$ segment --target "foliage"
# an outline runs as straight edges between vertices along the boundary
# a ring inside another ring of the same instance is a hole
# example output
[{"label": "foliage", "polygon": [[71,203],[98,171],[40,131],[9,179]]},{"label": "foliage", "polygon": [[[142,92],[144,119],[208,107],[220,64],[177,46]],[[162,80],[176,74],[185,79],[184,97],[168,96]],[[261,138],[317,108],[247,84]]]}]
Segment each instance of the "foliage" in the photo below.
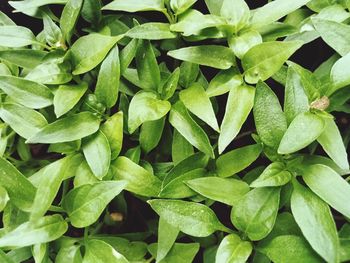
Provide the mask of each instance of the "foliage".
[{"label": "foliage", "polygon": [[[196,262],[216,263],[263,262],[350,262],[350,173],[347,153],[350,139],[350,19],[350,0],[273,0],[255,9],[242,0],[21,0],[8,2],[15,10],[42,22],[43,31],[17,24],[0,10],[0,213],[3,219],[0,234],[0,262],[66,263],[133,262],[185,263]],[[304,47],[316,39],[333,50],[333,56],[311,69],[298,65],[295,54],[307,57]]]}]

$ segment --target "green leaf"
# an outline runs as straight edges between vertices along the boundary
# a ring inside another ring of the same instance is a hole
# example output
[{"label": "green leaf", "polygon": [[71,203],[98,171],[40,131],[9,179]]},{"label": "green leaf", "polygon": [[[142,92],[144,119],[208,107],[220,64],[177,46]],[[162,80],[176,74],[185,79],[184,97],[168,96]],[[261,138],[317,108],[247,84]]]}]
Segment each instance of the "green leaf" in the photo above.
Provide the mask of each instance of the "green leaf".
[{"label": "green leaf", "polygon": [[[350,54],[348,53],[343,57],[336,61],[331,70],[330,75],[333,86],[332,90],[332,94],[333,93],[337,90],[346,86],[350,84],[349,72],[347,66],[349,64],[350,60]],[[350,53],[350,49],[349,47],[349,51]]]},{"label": "green leaf", "polygon": [[97,133],[83,140],[82,149],[86,160],[91,170],[97,178],[101,180],[107,173],[109,169],[110,165],[111,157],[111,151],[108,139],[107,138],[102,131],[98,131]]},{"label": "green leaf", "polygon": [[9,49],[5,50],[1,50],[0,53],[0,59],[24,68],[32,69],[39,65],[42,61],[43,61],[44,57],[49,53],[44,51],[39,50],[25,49]]},{"label": "green leaf", "polygon": [[243,241],[238,235],[234,234],[230,234],[225,237],[221,242],[218,248],[216,255],[215,262],[218,263],[225,262],[236,263],[240,263],[247,262],[247,260],[251,253],[253,248],[251,243],[247,241]]},{"label": "green leaf", "polygon": [[242,61],[242,65],[245,72],[245,80],[249,83],[255,84],[260,80],[264,81],[276,73],[282,66],[285,61],[296,51],[304,44],[298,41],[290,41],[286,42],[276,41],[271,42],[265,42],[257,45],[253,47],[243,56]]},{"label": "green leaf", "polygon": [[106,262],[115,263],[127,263],[129,262],[123,255],[118,252],[110,245],[100,240],[92,239],[93,240],[88,240],[86,243],[86,251],[82,262],[85,263],[102,263]]},{"label": "green leaf", "polygon": [[242,85],[231,88],[228,98],[226,106],[225,113],[221,126],[221,131],[219,137],[218,143],[219,147],[219,153],[222,153],[238,134],[241,128],[248,117],[250,112],[252,109],[254,104],[255,90],[253,87],[246,85]]},{"label": "green leaf", "polygon": [[194,154],[194,150],[192,145],[191,145],[175,128],[173,132],[172,147],[171,146],[172,154],[172,160],[175,165],[181,162],[181,161]]},{"label": "green leaf", "polygon": [[53,95],[49,88],[41,84],[28,80],[17,77],[11,76],[0,76],[0,85],[2,90],[15,101],[29,108],[35,108],[33,109],[43,108],[51,105],[52,103]]},{"label": "green leaf", "polygon": [[62,205],[63,209],[67,212],[71,223],[74,227],[81,228],[86,227],[94,223],[99,217],[108,204],[116,196],[124,189],[126,185],[126,181],[103,181],[92,184],[88,184],[80,186],[72,190],[67,194],[63,200]]},{"label": "green leaf", "polygon": [[122,0],[115,0],[110,3],[102,8],[102,10],[114,10],[130,12],[147,11],[162,11],[164,8],[163,1],[161,0],[130,0],[126,2]]},{"label": "green leaf", "polygon": [[34,198],[36,190],[35,188],[25,176],[20,172],[9,162],[1,157],[0,158],[0,185],[5,188],[9,196],[12,203],[19,208],[25,211],[30,211]]},{"label": "green leaf", "polygon": [[346,216],[346,217],[350,217],[350,209],[346,201],[350,195],[350,187],[349,183],[345,180],[338,174],[334,170],[327,166],[322,164],[316,164],[314,165],[306,166],[302,168],[302,172],[303,178],[306,183],[310,188],[315,193],[326,202],[335,209]]},{"label": "green leaf", "polygon": [[253,163],[259,156],[262,150],[261,144],[255,144],[236,149],[222,155],[216,160],[216,171],[220,177],[228,177],[233,175],[243,170]]},{"label": "green leaf", "polygon": [[325,128],[325,123],[324,119],[315,114],[309,112],[305,112],[300,114],[294,118],[284,135],[282,139],[278,148],[278,154],[287,154],[295,152],[306,147],[315,140],[321,135]]},{"label": "green leaf", "polygon": [[250,187],[268,187],[281,186],[286,184],[291,180],[292,176],[290,172],[284,169],[286,168],[284,164],[282,163],[276,162],[271,164],[270,164],[256,180],[251,183]]},{"label": "green leaf", "polygon": [[139,41],[138,39],[132,39],[125,47],[120,53],[120,68],[121,74],[124,74],[126,70],[134,58],[138,49]]},{"label": "green leaf", "polygon": [[18,134],[24,138],[27,139],[31,137],[35,134],[42,128],[47,125],[47,121],[43,115],[36,111],[17,104],[9,103],[3,103],[0,107],[0,118],[4,121]]},{"label": "green leaf", "polygon": [[208,87],[206,91],[209,97],[218,96],[226,93],[230,91],[235,89],[242,84],[242,78],[240,74],[236,68],[232,67],[232,68],[225,70],[220,71],[210,82]]},{"label": "green leaf", "polygon": [[161,94],[162,99],[167,100],[171,98],[174,94],[176,89],[178,86],[180,74],[180,69],[178,68],[176,68],[168,78],[165,83],[162,89],[162,96]]},{"label": "green leaf", "polygon": [[[184,90],[182,90],[179,94],[180,99],[188,110],[205,122],[216,131],[219,131],[219,129],[215,114],[211,102],[204,89],[199,83],[195,83]],[[192,98],[196,98],[195,100]]]},{"label": "green leaf", "polygon": [[222,5],[220,11],[220,15],[225,18],[228,19],[229,25],[235,28],[235,32],[237,33],[237,32],[248,24],[250,16],[250,12],[249,7],[244,0],[223,0]]},{"label": "green leaf", "polygon": [[121,150],[123,141],[123,111],[122,113],[121,111],[114,114],[102,124],[100,129],[104,134],[108,140],[110,146],[111,154],[111,159],[113,160],[117,158]]},{"label": "green leaf", "polygon": [[166,23],[152,22],[148,23],[146,23],[139,25],[138,25],[130,29],[125,35],[131,38],[153,40],[170,39],[176,38],[176,34],[171,32],[170,29],[170,24]]},{"label": "green leaf", "polygon": [[263,143],[272,148],[277,148],[284,134],[287,129],[287,123],[286,118],[283,112],[279,102],[278,98],[272,90],[264,82],[259,82],[256,89],[254,108],[253,107],[255,125],[259,136]]},{"label": "green leaf", "polygon": [[196,2],[198,1],[196,0],[170,0],[170,6],[171,8],[175,13],[177,15],[184,13],[187,10]]},{"label": "green leaf", "polygon": [[65,246],[61,248],[60,249],[57,254],[55,260],[56,263],[73,263],[82,262],[82,258],[80,250],[80,245],[74,245],[70,246]]},{"label": "green leaf", "polygon": [[117,101],[120,79],[120,69],[119,52],[117,44],[109,53],[101,65],[96,85],[95,92],[97,99],[109,108],[113,107]]},{"label": "green leaf", "polygon": [[157,254],[156,258],[157,262],[159,262],[166,257],[169,252],[174,245],[175,242],[179,233],[179,230],[175,227],[174,227],[170,224],[168,224],[161,216],[159,220],[158,233]]},{"label": "green leaf", "polygon": [[79,101],[85,93],[87,91],[88,87],[87,83],[83,82],[81,84],[75,85],[60,85],[55,93],[53,102],[54,106],[54,110],[57,118],[58,118],[70,111]]},{"label": "green leaf", "polygon": [[217,177],[205,177],[203,178],[193,179],[186,182],[189,187],[201,195],[212,200],[221,202],[228,205],[233,206],[237,204],[242,196],[244,196],[249,190],[249,186],[245,182],[235,179],[229,179]]},{"label": "green leaf", "polygon": [[140,83],[144,89],[158,91],[160,83],[160,73],[159,69],[153,48],[149,40],[140,42],[137,50],[136,57],[137,71]]},{"label": "green leaf", "polygon": [[139,139],[141,148],[147,153],[148,153],[158,146],[159,142],[160,142],[164,127],[165,123],[165,117],[162,118],[158,120],[145,122],[141,127],[141,129]]},{"label": "green leaf", "polygon": [[337,234],[336,226],[329,208],[328,205],[309,190],[293,180],[294,189],[291,198],[291,209],[294,217],[304,236],[315,251],[328,262],[338,262],[338,250],[339,242]]},{"label": "green leaf", "polygon": [[242,59],[244,55],[248,52],[248,50],[257,45],[262,43],[263,41],[261,36],[258,31],[253,30],[249,30],[240,34],[239,36],[235,35],[228,39],[228,42],[230,47],[238,58]]},{"label": "green leaf", "polygon": [[0,247],[23,247],[32,245],[37,244],[49,242],[57,239],[63,235],[68,229],[68,225],[61,216],[62,215],[57,215],[47,216],[34,221],[28,221],[20,225],[13,230],[0,237]]},{"label": "green leaf", "polygon": [[161,182],[158,178],[142,167],[133,162],[129,159],[125,157],[121,156],[116,159],[117,160],[112,161],[111,166],[113,174],[115,179],[119,180],[123,180],[127,181],[127,185],[125,189],[136,194],[149,197],[158,196],[161,188]]},{"label": "green leaf", "polygon": [[307,112],[309,109],[308,97],[305,93],[299,74],[295,71],[293,67],[289,67],[287,72],[287,76],[285,88],[284,106],[284,110],[285,114],[288,124],[290,124],[296,116],[303,112]]},{"label": "green leaf", "polygon": [[[175,243],[174,245],[167,255],[163,260],[159,261],[159,263],[189,263],[193,262],[194,259],[199,250],[199,244],[197,243]],[[157,244],[155,243],[150,245],[147,247],[154,258],[156,255],[157,248]]]},{"label": "green leaf", "polygon": [[276,237],[270,242],[265,246],[258,250],[260,251],[268,256],[270,260],[276,263],[292,262],[309,263],[318,263],[323,260],[315,253],[307,242],[303,237],[292,235],[282,235],[277,237]]},{"label": "green leaf", "polygon": [[315,28],[321,36],[324,41],[338,53],[342,56],[344,56],[350,52],[350,35],[349,37],[350,31],[350,26],[345,24],[333,21],[325,20],[317,18],[312,18],[312,22]]},{"label": "green leaf", "polygon": [[317,139],[317,140],[325,151],[331,158],[341,169],[345,170],[349,170],[349,166],[348,157],[344,143],[339,130],[334,120],[332,119],[324,118],[325,124],[325,129]]},{"label": "green leaf", "polygon": [[130,103],[129,110],[129,117],[128,122],[129,132],[132,133],[144,122],[157,120],[161,118],[167,114],[171,108],[171,104],[167,101],[159,100],[156,94],[149,92],[138,92],[132,99]]},{"label": "green leaf", "polygon": [[96,132],[99,128],[100,120],[96,116],[89,112],[82,112],[77,114],[61,119],[49,124],[44,127],[37,133],[33,136],[27,140],[27,143],[55,143],[68,142],[80,139],[88,136]]},{"label": "green leaf", "polygon": [[93,69],[102,62],[110,50],[123,36],[107,36],[99,34],[89,34],[78,39],[72,46],[67,57],[72,63],[74,69],[73,74],[78,75],[85,73]]},{"label": "green leaf", "polygon": [[257,188],[252,190],[242,197],[239,203],[237,203],[235,207],[233,207],[231,214],[231,220],[235,227],[246,234],[251,240],[255,241],[260,240],[267,236],[271,231],[274,226],[279,207],[280,193],[280,188]]},{"label": "green leaf", "polygon": [[186,181],[198,178],[204,177],[207,175],[207,171],[203,168],[199,168],[185,173],[177,177],[162,187],[162,189],[159,195],[159,197],[164,198],[173,198],[173,199],[177,198],[177,199],[190,197],[195,195],[196,193],[188,187],[185,183]]},{"label": "green leaf", "polygon": [[62,13],[60,20],[60,24],[64,40],[65,39],[69,44],[75,28],[83,3],[83,0],[69,0],[65,6]]},{"label": "green leaf", "polygon": [[25,78],[29,80],[43,84],[52,84],[50,85],[64,84],[72,80],[72,76],[70,72],[71,69],[69,64],[67,63],[63,63],[59,64],[55,62],[47,62],[49,63],[44,63],[39,65],[33,69],[27,74]]},{"label": "green leaf", "polygon": [[170,51],[169,50],[168,55],[176,59],[198,64],[215,68],[222,69],[227,69],[234,65],[235,65],[235,58],[232,50],[226,47],[214,45],[204,45],[200,46],[187,47],[179,49]]},{"label": "green leaf", "polygon": [[68,1],[66,0],[39,0],[41,1],[33,0],[26,0],[22,1],[9,1],[9,4],[13,7],[18,11],[25,11],[26,9],[37,8],[45,5],[52,4],[64,4]]},{"label": "green leaf", "polygon": [[83,5],[81,11],[81,16],[87,21],[94,25],[99,24],[101,19],[102,14],[101,10],[102,6],[102,4],[100,0],[84,0]]},{"label": "green leaf", "polygon": [[13,25],[3,25],[5,26],[0,26],[0,46],[10,47],[14,48],[23,47],[37,43],[37,41],[34,35],[31,30],[25,27]]},{"label": "green leaf", "polygon": [[2,212],[6,206],[7,202],[10,200],[7,192],[5,188],[1,186],[0,187],[0,212]]},{"label": "green leaf", "polygon": [[188,141],[195,147],[204,153],[213,158],[214,156],[213,149],[210,143],[209,139],[207,135],[204,131],[192,118],[189,114],[183,103],[179,101],[173,105],[170,112],[169,121],[174,128]]},{"label": "green leaf", "polygon": [[271,23],[277,21],[281,18],[289,14],[311,1],[309,0],[296,0],[292,2],[288,2],[283,0],[275,0],[264,5],[264,6],[254,10],[251,20],[251,23],[253,27],[259,27],[270,24]]},{"label": "green leaf", "polygon": [[227,232],[228,230],[225,226],[220,223],[215,214],[211,209],[204,205],[192,202],[176,200],[166,200],[159,199],[147,201],[151,206],[153,210],[169,224],[177,228],[184,233],[192,236],[199,237],[203,237],[208,236],[214,232],[219,230]]},{"label": "green leaf", "polygon": [[47,43],[51,46],[61,45],[62,37],[62,33],[60,29],[51,18],[51,17],[45,14],[44,16],[43,14],[43,20],[44,28],[43,33],[45,37]]}]

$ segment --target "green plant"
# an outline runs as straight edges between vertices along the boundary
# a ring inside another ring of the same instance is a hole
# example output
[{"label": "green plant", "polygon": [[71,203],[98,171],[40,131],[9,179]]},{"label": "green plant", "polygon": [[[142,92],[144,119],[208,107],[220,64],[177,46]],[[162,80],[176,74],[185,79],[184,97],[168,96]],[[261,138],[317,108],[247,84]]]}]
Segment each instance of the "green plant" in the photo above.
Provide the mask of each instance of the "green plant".
[{"label": "green plant", "polygon": [[[20,262],[159,262],[185,263],[190,262],[263,262],[344,262],[350,260],[350,205],[349,164],[347,154],[350,136],[349,122],[350,104],[350,36],[349,15],[350,0],[274,0],[252,11],[244,0],[117,0],[107,3],[97,0],[24,0],[8,2],[17,11],[42,20],[44,28],[37,36],[29,28],[17,25],[4,13],[0,12],[0,206],[3,226],[0,230],[0,262]],[[288,59],[297,51],[304,55],[302,47],[319,37],[336,52],[311,71]],[[210,13],[206,14],[203,8],[195,9],[205,3]],[[341,129],[337,129],[341,119],[346,125]]]}]

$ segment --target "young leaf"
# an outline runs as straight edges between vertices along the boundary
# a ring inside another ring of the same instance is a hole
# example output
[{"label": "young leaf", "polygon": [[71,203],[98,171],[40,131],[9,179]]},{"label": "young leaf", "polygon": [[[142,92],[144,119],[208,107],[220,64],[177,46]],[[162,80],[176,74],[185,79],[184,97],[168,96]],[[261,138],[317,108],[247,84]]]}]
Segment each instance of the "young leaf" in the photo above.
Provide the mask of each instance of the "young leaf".
[{"label": "young leaf", "polygon": [[267,236],[271,231],[275,223],[275,221],[279,207],[280,193],[280,188],[256,188],[247,193],[236,205],[232,210],[231,215],[231,220],[235,227],[246,234],[252,241],[260,240]]},{"label": "young leaf", "polygon": [[25,27],[18,26],[14,25],[3,25],[5,26],[0,26],[0,46],[16,48],[21,47],[23,47],[37,43],[37,41],[34,35],[31,30]]},{"label": "young leaf", "polygon": [[83,112],[61,119],[49,124],[44,127],[37,133],[27,140],[27,143],[55,143],[68,142],[80,139],[88,136],[96,132],[99,128],[100,120],[96,116],[89,112]]},{"label": "young leaf", "polygon": [[228,177],[233,175],[245,169],[256,160],[259,156],[262,150],[261,144],[254,144],[256,145],[251,145],[236,149],[229,152],[220,156],[216,161],[217,172],[219,176],[224,177]]},{"label": "young leaf", "polygon": [[117,101],[119,87],[120,77],[120,69],[119,52],[117,44],[109,53],[105,59],[102,63],[100,69],[96,85],[95,92],[97,99],[109,108],[113,107]]},{"label": "young leaf", "polygon": [[125,189],[136,194],[149,197],[158,196],[161,188],[161,182],[158,178],[142,167],[133,162],[129,159],[125,157],[121,156],[116,159],[117,160],[112,161],[111,166],[113,174],[115,179],[119,180],[123,180],[127,181],[127,185]]},{"label": "young leaf", "polygon": [[262,142],[268,146],[273,148],[277,148],[284,134],[287,129],[287,123],[286,118],[283,112],[277,97],[271,89],[264,82],[259,82],[256,89],[255,101],[253,110],[254,114],[254,118],[257,131]]},{"label": "young leaf", "polygon": [[285,88],[284,106],[284,110],[285,114],[288,124],[292,122],[295,117],[301,113],[307,112],[309,109],[308,97],[307,96],[302,85],[301,78],[294,69],[293,67],[289,67],[287,72],[287,76]]},{"label": "young leaf", "polygon": [[151,206],[153,210],[169,224],[177,228],[184,233],[192,236],[199,237],[204,237],[208,236],[214,232],[219,230],[227,232],[228,230],[225,226],[220,223],[215,214],[211,209],[204,205],[192,202],[176,200],[166,200],[159,199],[147,201]]},{"label": "young leaf", "polygon": [[111,116],[110,118],[106,120],[106,122],[102,124],[100,129],[104,134],[108,140],[110,146],[111,154],[111,159],[113,160],[117,158],[120,152],[122,147],[123,137],[123,112],[120,111]]},{"label": "young leaf", "polygon": [[[180,99],[188,110],[205,122],[216,131],[219,131],[219,129],[215,114],[211,103],[209,98],[206,93],[203,87],[198,83],[194,83],[193,85],[183,90],[179,94]],[[196,98],[195,100],[192,98]]]},{"label": "young leaf", "polygon": [[226,18],[229,21],[229,25],[235,28],[235,32],[237,33],[240,29],[244,27],[248,24],[250,16],[250,12],[249,7],[244,0],[224,0],[221,7],[220,14],[221,16]]},{"label": "young leaf", "polygon": [[239,201],[249,190],[249,186],[245,182],[235,179],[229,179],[217,177],[205,177],[203,178],[199,178],[190,180],[186,182],[186,185],[201,195],[212,200],[221,202],[230,206],[236,205]]},{"label": "young leaf", "polygon": [[1,157],[0,158],[0,185],[5,188],[9,196],[12,203],[19,208],[25,211],[30,211],[35,195],[36,189],[25,176],[21,173],[9,162]]},{"label": "young leaf", "polygon": [[247,262],[247,260],[251,253],[253,248],[251,243],[247,241],[243,241],[238,235],[234,234],[230,234],[225,237],[221,242],[218,248],[216,255],[215,262],[218,263],[225,262],[236,263]]},{"label": "young leaf", "polygon": [[97,133],[83,140],[82,149],[86,160],[91,170],[97,178],[101,180],[107,173],[109,169],[110,165],[111,157],[111,151],[109,143],[107,138],[102,131],[98,131]]},{"label": "young leaf", "polygon": [[336,227],[329,208],[328,205],[309,190],[293,180],[294,189],[291,198],[291,209],[294,217],[303,234],[314,250],[328,262],[338,262],[338,250],[339,242]]},{"label": "young leaf", "polygon": [[312,22],[315,28],[321,36],[323,40],[337,52],[342,56],[344,56],[350,52],[350,26],[342,23],[316,18],[312,18]]},{"label": "young leaf", "polygon": [[169,252],[173,246],[176,240],[179,233],[179,230],[175,227],[168,223],[161,217],[160,216],[158,230],[157,256],[156,258],[157,262],[159,262],[166,257],[166,256]]},{"label": "young leaf", "polygon": [[36,111],[17,104],[9,103],[3,103],[0,107],[0,118],[4,121],[18,134],[24,138],[27,139],[31,137],[35,134],[42,128],[47,125],[47,121],[43,115]]},{"label": "young leaf", "polygon": [[79,75],[85,73],[95,68],[106,56],[110,50],[123,36],[106,36],[99,34],[90,34],[80,38],[73,44],[67,57],[68,60],[69,58],[74,68],[73,75]]},{"label": "young leaf", "polygon": [[321,135],[325,128],[325,122],[322,118],[315,114],[309,112],[305,112],[300,114],[294,118],[284,135],[282,139],[278,148],[278,154],[286,154],[293,153],[307,146],[315,140]]},{"label": "young leaf", "polygon": [[63,200],[62,205],[63,209],[67,212],[71,223],[74,227],[81,228],[86,227],[94,223],[99,217],[105,208],[112,199],[116,196],[124,189],[126,185],[126,181],[102,181],[93,184],[89,184],[83,185],[72,190],[67,194]]},{"label": "young leaf", "polygon": [[225,113],[221,126],[221,132],[219,136],[218,145],[219,149],[219,153],[222,153],[225,149],[232,141],[236,137],[247,118],[254,105],[255,90],[252,86],[245,85],[235,87],[231,88],[226,106]]},{"label": "young leaf", "polygon": [[54,110],[57,118],[58,118],[65,114],[73,108],[79,101],[85,93],[87,91],[88,87],[87,83],[83,82],[81,84],[75,85],[60,85],[56,92],[55,93],[53,102],[54,106]]},{"label": "young leaf", "polygon": [[57,239],[63,235],[67,231],[68,227],[67,222],[63,219],[61,215],[55,214],[57,215],[46,216],[34,221],[28,221],[20,225],[13,230],[0,237],[0,247],[23,247],[32,245],[37,244],[49,242]]},{"label": "young leaf", "polygon": [[302,168],[302,172],[303,178],[306,183],[310,188],[310,189],[331,206],[338,211],[348,217],[350,216],[350,208],[347,204],[346,200],[350,197],[350,187],[349,183],[345,180],[338,174],[332,169],[325,165],[319,164],[314,164]]},{"label": "young leaf", "polygon": [[176,34],[171,32],[170,29],[170,24],[166,23],[150,22],[151,23],[146,23],[139,25],[136,26],[130,29],[125,35],[131,38],[142,39],[154,40],[169,39],[176,38]]},{"label": "young leaf", "polygon": [[176,15],[179,15],[183,13],[191,7],[197,0],[170,0],[170,5],[171,9],[175,12]]},{"label": "young leaf", "polygon": [[258,32],[254,30],[250,30],[242,33],[239,36],[235,35],[228,39],[228,42],[230,47],[238,58],[242,59],[244,55],[248,52],[248,50],[257,45],[262,43],[263,42],[262,37],[259,32]]},{"label": "young leaf", "polygon": [[204,45],[200,46],[188,47],[176,50],[169,51],[168,55],[179,60],[181,60],[202,65],[220,69],[227,69],[234,65],[235,65],[235,58],[232,50],[226,47],[213,45]]},{"label": "young leaf", "polygon": [[242,61],[242,65],[245,72],[245,80],[249,83],[253,84],[258,82],[259,80],[264,81],[266,80],[277,72],[288,58],[304,44],[298,41],[289,41],[287,42],[273,41],[271,42],[265,42],[257,45],[253,47],[243,56]]},{"label": "young leaf", "polygon": [[265,246],[259,249],[260,251],[268,256],[271,261],[278,263],[289,262],[293,262],[293,261],[301,263],[318,263],[323,260],[315,253],[307,242],[303,237],[292,235],[282,235],[276,237],[270,242]]},{"label": "young leaf", "polygon": [[62,14],[60,20],[60,26],[62,31],[63,37],[68,43],[70,43],[79,15],[83,4],[83,0],[69,0],[65,6],[62,12]]},{"label": "young leaf", "polygon": [[149,92],[138,92],[133,98],[130,103],[129,110],[129,117],[128,122],[129,132],[132,133],[144,122],[157,120],[161,118],[166,115],[169,111],[171,107],[170,103],[167,101],[159,100],[156,94]]},{"label": "young leaf", "polygon": [[91,239],[93,240],[88,240],[86,243],[86,251],[84,257],[82,261],[84,263],[102,263],[106,262],[115,263],[127,263],[129,262],[123,255],[118,252],[110,245],[105,242],[95,239]]},{"label": "young leaf", "polygon": [[204,131],[192,118],[189,114],[183,103],[179,101],[173,105],[170,112],[169,121],[180,134],[195,147],[204,153],[213,158],[214,156],[213,150],[208,137]]},{"label": "young leaf", "polygon": [[171,98],[174,95],[175,91],[178,86],[179,79],[180,75],[180,69],[178,68],[176,68],[171,75],[170,75],[162,88],[162,96],[161,94],[162,99],[167,100]]},{"label": "young leaf", "polygon": [[290,172],[286,170],[285,169],[285,165],[282,163],[275,162],[275,163],[270,164],[256,180],[251,183],[250,187],[268,187],[281,186],[286,184],[291,180],[292,176]]},{"label": "young leaf", "polygon": [[163,2],[162,0],[130,0],[126,2],[122,0],[115,0],[110,3],[102,8],[102,10],[115,10],[128,12],[149,11],[161,11],[164,9]]},{"label": "young leaf", "polygon": [[339,130],[334,120],[332,119],[324,118],[325,124],[325,129],[317,139],[317,140],[325,151],[331,158],[341,169],[345,170],[349,170],[349,166],[348,157],[344,143]]},{"label": "young leaf", "polygon": [[46,107],[52,105],[53,95],[51,91],[48,87],[32,81],[17,77],[13,76],[0,76],[0,84],[1,88],[0,89],[13,99],[15,101],[29,108],[37,109]]}]

